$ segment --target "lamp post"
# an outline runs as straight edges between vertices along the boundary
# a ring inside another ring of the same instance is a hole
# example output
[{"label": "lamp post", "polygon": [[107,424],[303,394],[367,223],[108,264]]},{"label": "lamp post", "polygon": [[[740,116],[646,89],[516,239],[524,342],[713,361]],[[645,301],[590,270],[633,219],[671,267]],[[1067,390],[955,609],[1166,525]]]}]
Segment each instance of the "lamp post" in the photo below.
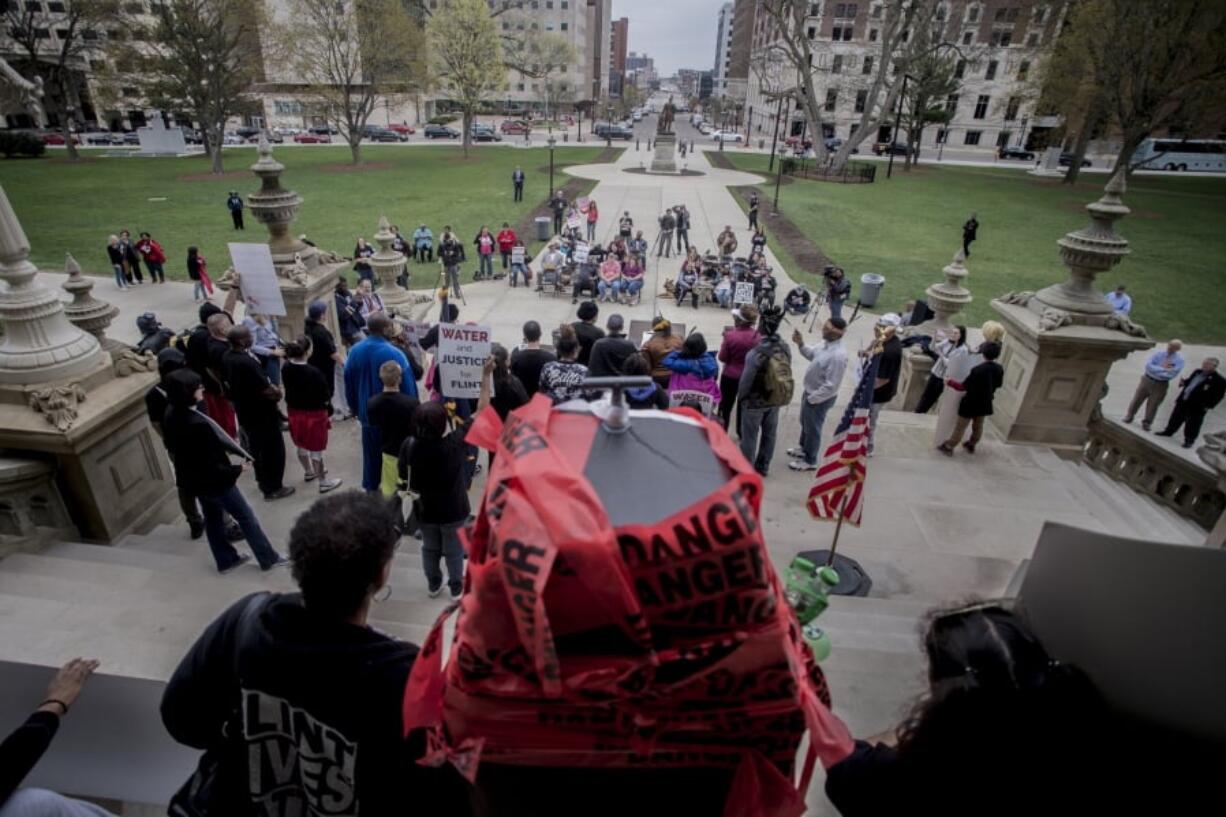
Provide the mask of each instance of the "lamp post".
[{"label": "lamp post", "polygon": [[[783,159],[780,157],[776,171],[776,180],[772,214],[778,214],[779,211],[778,206],[779,194],[782,171]],[[782,105],[783,99],[781,96],[780,101],[782,111]],[[778,134],[778,125],[776,128],[776,139]],[[790,113],[789,118],[790,121]]]},{"label": "lamp post", "polygon": [[774,169],[774,165],[776,157],[777,144],[782,117],[783,103],[783,95],[779,96],[776,119],[772,141],[770,160],[768,167],[768,172]]},{"label": "lamp post", "polygon": [[888,147],[889,153],[889,158],[887,172],[887,179],[891,178],[894,159],[894,146],[897,142],[900,128],[902,108],[905,97],[907,86],[907,82],[914,79],[911,75],[904,73],[903,84],[900,92],[895,124],[892,135],[891,141]]},{"label": "lamp post", "polygon": [[549,193],[551,197],[554,192],[554,150],[556,143],[556,139],[552,134],[547,138],[547,143],[550,157],[549,162]]}]

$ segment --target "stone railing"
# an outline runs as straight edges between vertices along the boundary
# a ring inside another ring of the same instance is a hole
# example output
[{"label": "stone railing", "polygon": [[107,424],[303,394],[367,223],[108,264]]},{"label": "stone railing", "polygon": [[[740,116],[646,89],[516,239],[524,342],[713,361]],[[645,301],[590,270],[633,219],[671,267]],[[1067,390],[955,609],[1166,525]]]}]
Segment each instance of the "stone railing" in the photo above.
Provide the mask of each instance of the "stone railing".
[{"label": "stone railing", "polygon": [[1089,436],[1082,453],[1085,462],[1097,470],[1170,508],[1207,529],[1212,529],[1226,505],[1226,496],[1218,489],[1216,475],[1197,463],[1193,463],[1137,434],[1115,421],[1101,418],[1092,418],[1088,427]]}]

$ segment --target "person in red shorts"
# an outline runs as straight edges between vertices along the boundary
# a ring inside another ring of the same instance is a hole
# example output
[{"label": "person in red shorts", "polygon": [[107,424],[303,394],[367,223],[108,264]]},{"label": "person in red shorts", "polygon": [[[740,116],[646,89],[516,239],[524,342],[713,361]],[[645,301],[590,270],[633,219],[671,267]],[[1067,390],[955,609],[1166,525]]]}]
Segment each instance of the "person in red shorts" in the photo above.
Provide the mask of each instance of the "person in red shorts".
[{"label": "person in red shorts", "polygon": [[331,405],[329,385],[320,371],[306,362],[311,352],[311,341],[305,336],[300,336],[285,347],[289,361],[282,370],[291,439],[296,447],[299,461],[304,467],[304,481],[318,480],[320,495],[333,490],[343,484],[341,479],[328,479],[323,459],[329,437]]}]

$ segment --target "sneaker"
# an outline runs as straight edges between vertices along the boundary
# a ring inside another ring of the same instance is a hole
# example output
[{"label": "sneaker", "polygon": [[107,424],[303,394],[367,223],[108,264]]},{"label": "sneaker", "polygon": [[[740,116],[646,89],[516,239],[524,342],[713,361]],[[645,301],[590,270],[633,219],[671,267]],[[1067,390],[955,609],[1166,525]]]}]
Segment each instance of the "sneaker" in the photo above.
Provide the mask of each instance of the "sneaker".
[{"label": "sneaker", "polygon": [[1143,421],[1142,426],[1143,430],[1147,432],[1151,431],[1151,424]]},{"label": "sneaker", "polygon": [[324,494],[334,490],[342,484],[343,480],[339,478],[335,479],[321,481],[319,487],[319,493]]},{"label": "sneaker", "polygon": [[946,444],[943,443],[936,448],[936,449],[947,456],[952,457],[954,453],[954,449]]},{"label": "sneaker", "polygon": [[967,452],[973,454],[976,448],[976,444],[969,442],[965,442],[961,445]]},{"label": "sneaker", "polygon": [[1122,422],[1125,424],[1131,424],[1133,421],[1133,417],[1129,417],[1127,416],[1122,418]]},{"label": "sneaker", "polygon": [[272,493],[265,493],[263,498],[267,501],[271,501],[287,497],[295,493],[295,488],[291,486],[285,486]]},{"label": "sneaker", "polygon": [[312,471],[313,472],[308,472],[304,474],[304,482],[310,482],[316,479],[316,474]]},{"label": "sneaker", "polygon": [[802,460],[793,460],[788,463],[788,466],[791,470],[800,472],[805,471],[814,471],[818,468],[816,464],[811,464]]},{"label": "sneaker", "polygon": [[459,590],[450,590],[449,596],[452,601],[456,601],[460,599],[463,594],[462,588]]},{"label": "sneaker", "polygon": [[265,572],[268,572],[278,568],[290,567],[290,560],[284,556],[279,555],[275,561],[261,569]]},{"label": "sneaker", "polygon": [[438,585],[432,588],[428,586],[427,591],[428,597],[433,598],[437,598],[441,593],[443,589],[443,586],[441,582]]},{"label": "sneaker", "polygon": [[803,458],[804,454],[804,449],[798,446],[787,449],[787,456],[795,458]]},{"label": "sneaker", "polygon": [[219,570],[220,575],[226,575],[243,565],[251,561],[251,556],[242,553],[237,559],[237,560],[227,567]]},{"label": "sneaker", "polygon": [[233,542],[245,540],[245,534],[240,526],[235,522],[233,522],[226,528],[225,535],[226,541]]},{"label": "sneaker", "polygon": [[190,539],[194,541],[200,539],[203,535],[205,531],[203,520],[188,520],[189,524],[189,529]]},{"label": "sneaker", "polygon": [[1182,444],[1182,448],[1188,449],[1192,448],[1195,444],[1194,441],[1187,441]]}]

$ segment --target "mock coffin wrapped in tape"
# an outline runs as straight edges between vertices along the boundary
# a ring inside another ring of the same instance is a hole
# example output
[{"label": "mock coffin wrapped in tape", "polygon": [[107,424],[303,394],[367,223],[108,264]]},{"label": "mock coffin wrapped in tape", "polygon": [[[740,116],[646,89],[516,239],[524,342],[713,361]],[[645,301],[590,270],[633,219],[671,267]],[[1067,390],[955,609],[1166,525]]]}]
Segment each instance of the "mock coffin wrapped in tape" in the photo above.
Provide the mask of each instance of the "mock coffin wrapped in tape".
[{"label": "mock coffin wrapped in tape", "polygon": [[[830,713],[825,679],[804,642],[769,559],[759,523],[762,482],[719,426],[688,410],[631,412],[630,428],[618,431],[603,427],[598,408],[577,402],[556,408],[541,395],[502,422],[491,409],[476,419],[467,440],[496,453],[477,520],[465,537],[469,560],[465,595],[435,626],[415,665],[405,693],[405,730],[427,729],[427,764],[450,762],[473,781],[480,763],[542,767],[724,767],[732,778],[726,815],[799,815],[815,761],[830,765],[848,755],[853,743],[844,725]],[[797,787],[793,783],[798,747],[807,728],[811,738]],[[444,645],[444,628],[454,615],[454,637]]]}]

